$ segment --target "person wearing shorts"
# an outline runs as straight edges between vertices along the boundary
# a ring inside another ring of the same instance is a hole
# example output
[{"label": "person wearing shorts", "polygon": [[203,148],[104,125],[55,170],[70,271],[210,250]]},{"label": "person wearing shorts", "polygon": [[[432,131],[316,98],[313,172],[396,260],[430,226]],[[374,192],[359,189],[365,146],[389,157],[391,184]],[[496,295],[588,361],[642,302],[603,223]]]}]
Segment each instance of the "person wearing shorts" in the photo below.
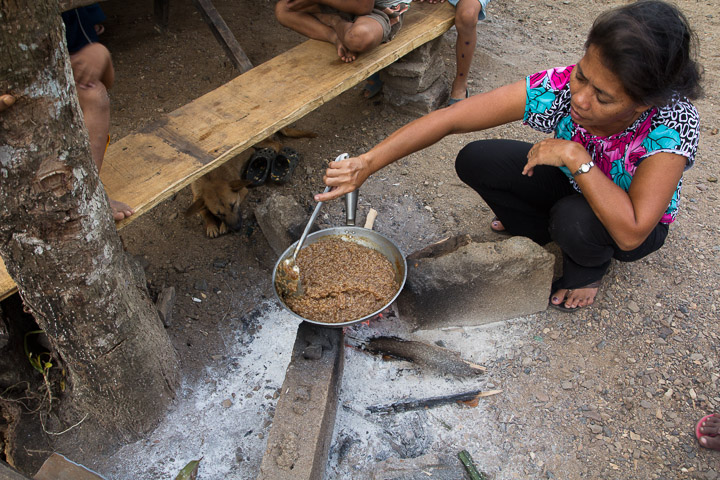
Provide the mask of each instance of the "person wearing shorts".
[{"label": "person wearing shorts", "polygon": [[338,0],[325,0],[321,3],[317,0],[279,0],[275,9],[276,17],[282,25],[310,38],[331,43],[336,46],[338,55],[342,61],[348,63],[354,61],[359,54],[366,52],[392,39],[402,26],[402,17],[408,7],[408,3],[392,0],[356,0],[349,2]]}]

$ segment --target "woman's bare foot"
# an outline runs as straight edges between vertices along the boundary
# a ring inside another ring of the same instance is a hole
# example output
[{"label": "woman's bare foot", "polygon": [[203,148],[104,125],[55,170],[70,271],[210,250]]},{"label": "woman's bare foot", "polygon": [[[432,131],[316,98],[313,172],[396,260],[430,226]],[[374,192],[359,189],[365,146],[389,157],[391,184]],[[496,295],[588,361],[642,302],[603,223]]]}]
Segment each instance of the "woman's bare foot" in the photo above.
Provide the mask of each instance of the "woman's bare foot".
[{"label": "woman's bare foot", "polygon": [[559,289],[551,295],[551,304],[567,310],[573,310],[593,304],[599,289],[600,282],[598,281],[590,284],[583,288],[571,289]]},{"label": "woman's bare foot", "polygon": [[468,93],[467,80],[463,77],[456,77],[452,85],[450,95],[451,99],[461,100],[466,98],[466,94]]},{"label": "woman's bare foot", "polygon": [[707,448],[720,451],[720,416],[714,413],[714,415],[703,420],[697,430],[701,435],[699,439],[700,446]]},{"label": "woman's bare foot", "polygon": [[117,201],[110,199],[110,204],[113,217],[115,221],[119,221],[129,217],[136,212],[128,205],[122,202]]}]

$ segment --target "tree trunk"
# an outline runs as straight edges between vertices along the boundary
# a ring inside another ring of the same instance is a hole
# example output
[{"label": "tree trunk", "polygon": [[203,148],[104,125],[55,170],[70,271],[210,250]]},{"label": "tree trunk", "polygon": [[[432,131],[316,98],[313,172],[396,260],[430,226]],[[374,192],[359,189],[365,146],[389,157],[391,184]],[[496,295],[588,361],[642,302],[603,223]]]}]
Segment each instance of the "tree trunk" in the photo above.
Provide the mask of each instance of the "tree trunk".
[{"label": "tree trunk", "polygon": [[179,382],[178,359],[147,292],[142,272],[134,272],[123,250],[98,173],[91,156],[87,133],[78,103],[57,0],[0,0],[0,93],[13,93],[18,99],[14,106],[0,114],[0,253],[25,303],[65,364],[67,392],[62,397],[62,421],[46,427],[59,431],[87,418],[80,429],[97,426],[109,437],[133,440],[154,427],[165,412]]}]

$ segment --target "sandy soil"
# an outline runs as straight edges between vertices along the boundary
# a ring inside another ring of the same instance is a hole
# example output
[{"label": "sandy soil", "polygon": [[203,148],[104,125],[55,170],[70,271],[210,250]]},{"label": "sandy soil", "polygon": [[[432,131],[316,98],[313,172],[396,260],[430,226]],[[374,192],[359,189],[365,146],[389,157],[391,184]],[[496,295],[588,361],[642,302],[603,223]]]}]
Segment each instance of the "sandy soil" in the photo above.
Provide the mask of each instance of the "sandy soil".
[{"label": "sandy soil", "polygon": [[[599,303],[572,316],[552,310],[485,329],[433,333],[429,336],[488,366],[487,385],[501,385],[504,393],[472,411],[438,413],[446,424],[466,429],[447,432],[430,417],[417,418],[432,438],[421,450],[450,456],[466,447],[490,478],[719,478],[719,453],[699,449],[693,433],[696,420],[718,408],[718,294],[720,214],[718,207],[719,126],[718,91],[720,16],[711,1],[679,1],[699,35],[707,96],[696,103],[703,122],[697,166],[686,174],[682,209],[664,249],[637,264],[614,264],[604,282]],[[273,304],[269,278],[276,258],[253,219],[252,209],[274,190],[293,197],[310,211],[311,194],[320,190],[323,164],[342,152],[361,153],[412,118],[395,111],[380,99],[363,100],[358,86],[308,115],[295,126],[317,132],[318,138],[286,141],[305,156],[289,185],[254,188],[244,207],[246,223],[242,231],[213,240],[205,238],[199,217],[184,217],[191,195],[187,188],[121,232],[128,251],[144,262],[152,295],[166,286],[175,286],[178,297],[169,334],[181,356],[185,382],[178,403],[217,400],[218,378],[246,373],[265,361],[266,374],[254,409],[271,410],[291,347],[294,324],[284,325]],[[109,17],[101,39],[112,51],[118,77],[112,95],[112,136],[119,139],[238,75],[189,0],[172,2],[169,32],[159,33],[152,24],[152,1],[109,1],[102,4]],[[485,132],[449,138],[378,173],[361,189],[359,218],[372,206],[379,212],[376,228],[394,239],[406,254],[450,234],[468,233],[495,240],[488,226],[492,212],[455,176],[452,164],[456,152],[471,139],[497,137],[538,140],[544,136],[516,124]],[[585,35],[595,15],[623,0],[541,1],[504,0],[491,3],[489,20],[478,26],[478,47],[471,76],[470,94],[482,92],[548,67],[574,63],[581,55]],[[271,1],[243,2],[216,0],[215,4],[255,65],[299,43],[302,38],[276,24]],[[94,459],[93,466],[110,478],[168,478],[188,461],[172,442],[193,442],[165,428],[119,457]],[[369,467],[393,456],[380,434],[374,439],[358,434],[364,427],[341,413],[328,478],[372,478]],[[208,465],[198,479],[255,478],[264,435],[269,429],[269,416],[253,430],[254,447],[231,442],[221,446],[233,468],[214,470]],[[216,416],[215,423],[186,416],[180,405],[169,415],[189,429],[193,439],[209,436],[227,420]],[[164,455],[154,454],[161,463],[132,474],[121,465],[128,455],[140,455],[158,443],[168,446]],[[264,342],[274,338],[273,359],[247,355],[253,341]],[[332,202],[320,217],[321,226],[341,224],[342,207]],[[365,401],[355,382],[344,381],[341,398],[348,403]],[[357,359],[366,368],[391,369],[387,376],[398,375],[397,367],[378,367],[377,360]],[[449,32],[446,56],[449,68],[454,68],[453,32]],[[346,374],[363,378],[362,368],[352,367]],[[87,458],[90,452],[78,445],[78,457]],[[213,384],[215,394],[202,390],[201,385]],[[246,421],[232,433],[240,438]],[[338,441],[351,445],[339,452]],[[206,429],[198,433],[188,423]]]}]

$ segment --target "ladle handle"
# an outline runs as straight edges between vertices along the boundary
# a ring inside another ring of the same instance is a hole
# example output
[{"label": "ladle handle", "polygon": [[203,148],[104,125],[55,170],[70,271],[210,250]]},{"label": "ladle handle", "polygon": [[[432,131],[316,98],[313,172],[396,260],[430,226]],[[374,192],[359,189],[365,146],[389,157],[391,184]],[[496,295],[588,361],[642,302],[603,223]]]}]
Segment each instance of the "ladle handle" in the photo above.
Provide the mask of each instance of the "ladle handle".
[{"label": "ladle handle", "polygon": [[[324,202],[320,201],[317,204],[302,234],[297,244],[292,257],[294,262],[295,261],[299,252],[302,247],[307,236],[319,213],[320,208]],[[343,160],[349,158],[349,156],[346,152],[337,157],[334,161],[338,161]],[[323,193],[327,193],[331,190],[331,186],[327,186]]]}]

